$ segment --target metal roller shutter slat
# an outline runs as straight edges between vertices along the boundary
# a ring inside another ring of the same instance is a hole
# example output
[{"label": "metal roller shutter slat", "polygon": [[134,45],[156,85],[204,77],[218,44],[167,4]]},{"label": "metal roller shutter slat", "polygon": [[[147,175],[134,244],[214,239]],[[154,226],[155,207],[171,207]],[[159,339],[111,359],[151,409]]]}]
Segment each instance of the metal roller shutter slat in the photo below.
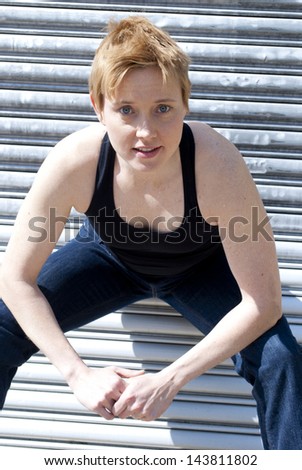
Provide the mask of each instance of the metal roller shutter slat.
[{"label": "metal roller shutter slat", "polygon": [[[242,153],[257,185],[271,219],[277,245],[283,296],[283,311],[288,317],[294,333],[302,343],[302,272],[301,113],[302,91],[301,79],[302,61],[301,34],[302,19],[301,0],[222,0],[158,1],[147,4],[139,0],[131,2],[88,0],[0,1],[2,20],[0,31],[0,92],[2,105],[0,112],[0,264],[13,227],[14,219],[38,169],[51,147],[68,134],[82,128],[96,119],[89,101],[87,81],[93,54],[103,34],[102,29],[113,14],[119,18],[132,14],[142,13],[172,34],[180,45],[192,58],[190,74],[193,86],[190,104],[192,112],[188,117],[208,122],[237,146]],[[8,396],[7,406],[0,416],[0,446],[69,449],[98,449],[108,445],[116,448],[169,449],[260,449],[261,445],[254,402],[249,385],[234,372],[230,359],[192,381],[182,389],[165,415],[155,422],[144,423],[133,420],[107,422],[89,413],[78,404],[56,370],[43,355],[37,353],[19,370]],[[176,358],[202,338],[201,334],[170,307],[162,302],[151,299],[124,308],[75,331],[68,332],[67,336],[89,365],[96,368],[116,364],[121,366],[155,372]],[[81,221],[81,215],[73,211],[58,244],[58,248],[74,236]]]}]

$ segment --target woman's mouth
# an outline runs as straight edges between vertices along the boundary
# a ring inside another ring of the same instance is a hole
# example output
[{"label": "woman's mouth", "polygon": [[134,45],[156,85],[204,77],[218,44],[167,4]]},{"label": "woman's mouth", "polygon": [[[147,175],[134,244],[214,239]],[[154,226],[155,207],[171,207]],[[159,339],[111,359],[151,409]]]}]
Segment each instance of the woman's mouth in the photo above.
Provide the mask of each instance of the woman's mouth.
[{"label": "woman's mouth", "polygon": [[151,158],[155,157],[158,153],[161,147],[159,146],[157,147],[136,147],[133,149],[138,157],[143,158]]}]

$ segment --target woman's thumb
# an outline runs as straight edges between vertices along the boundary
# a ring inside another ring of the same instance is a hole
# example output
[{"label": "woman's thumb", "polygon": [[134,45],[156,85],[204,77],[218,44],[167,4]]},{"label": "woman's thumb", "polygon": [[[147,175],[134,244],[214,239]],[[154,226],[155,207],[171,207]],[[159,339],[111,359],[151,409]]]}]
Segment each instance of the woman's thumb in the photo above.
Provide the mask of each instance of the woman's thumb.
[{"label": "woman's thumb", "polygon": [[115,371],[120,377],[125,378],[129,378],[139,376],[144,374],[146,372],[143,370],[135,370],[123,368],[117,367],[116,366]]}]

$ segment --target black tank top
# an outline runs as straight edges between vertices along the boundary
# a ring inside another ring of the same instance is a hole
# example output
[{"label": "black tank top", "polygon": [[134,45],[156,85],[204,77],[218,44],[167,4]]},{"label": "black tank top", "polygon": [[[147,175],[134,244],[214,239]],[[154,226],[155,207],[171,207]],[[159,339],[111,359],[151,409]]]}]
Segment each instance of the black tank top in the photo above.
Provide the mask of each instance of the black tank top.
[{"label": "black tank top", "polygon": [[89,207],[86,214],[90,223],[105,244],[124,264],[137,273],[145,275],[158,277],[175,275],[186,271],[212,254],[221,244],[217,227],[207,224],[200,213],[197,200],[195,181],[195,145],[192,131],[188,125],[184,124],[180,147],[180,153],[183,177],[184,205],[184,217],[181,224],[178,228],[179,220],[169,220],[170,225],[168,233],[152,229],[134,226],[134,221],[126,221],[121,218],[114,204],[113,181],[115,158],[115,152],[106,133],[102,143],[96,177],[95,190]]}]

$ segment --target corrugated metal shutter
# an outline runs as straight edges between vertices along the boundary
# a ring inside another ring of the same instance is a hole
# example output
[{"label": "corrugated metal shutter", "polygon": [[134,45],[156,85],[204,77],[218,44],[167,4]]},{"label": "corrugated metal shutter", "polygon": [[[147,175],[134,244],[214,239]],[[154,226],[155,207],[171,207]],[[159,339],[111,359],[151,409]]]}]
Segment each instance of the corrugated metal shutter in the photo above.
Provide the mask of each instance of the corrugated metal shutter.
[{"label": "corrugated metal shutter", "polygon": [[[1,87],[0,130],[0,249],[4,252],[18,208],[49,148],[65,135],[95,120],[87,95],[87,79],[90,65],[102,28],[113,14],[119,17],[132,13],[143,13],[160,26],[166,28],[192,57],[191,76],[193,87],[190,118],[198,118],[207,122],[234,142],[242,152],[251,170],[271,218],[277,243],[283,291],[284,310],[298,339],[302,341],[302,266],[301,233],[302,223],[301,152],[302,84],[301,80],[302,58],[301,40],[302,22],[301,0],[249,0],[131,1],[17,1],[1,1],[0,70]],[[162,419],[147,424],[133,420],[107,422],[87,412],[77,403],[55,370],[40,353],[19,369],[0,419],[0,446],[69,449],[91,449],[103,446],[151,448],[216,449],[261,449],[255,406],[248,385],[232,371],[231,362],[227,361],[186,386]],[[175,359],[201,338],[200,334],[167,305],[151,300],[111,314],[105,318],[69,334],[70,339],[87,363],[97,367],[114,364],[156,371]],[[79,224],[75,213],[60,241],[65,244]]]}]

